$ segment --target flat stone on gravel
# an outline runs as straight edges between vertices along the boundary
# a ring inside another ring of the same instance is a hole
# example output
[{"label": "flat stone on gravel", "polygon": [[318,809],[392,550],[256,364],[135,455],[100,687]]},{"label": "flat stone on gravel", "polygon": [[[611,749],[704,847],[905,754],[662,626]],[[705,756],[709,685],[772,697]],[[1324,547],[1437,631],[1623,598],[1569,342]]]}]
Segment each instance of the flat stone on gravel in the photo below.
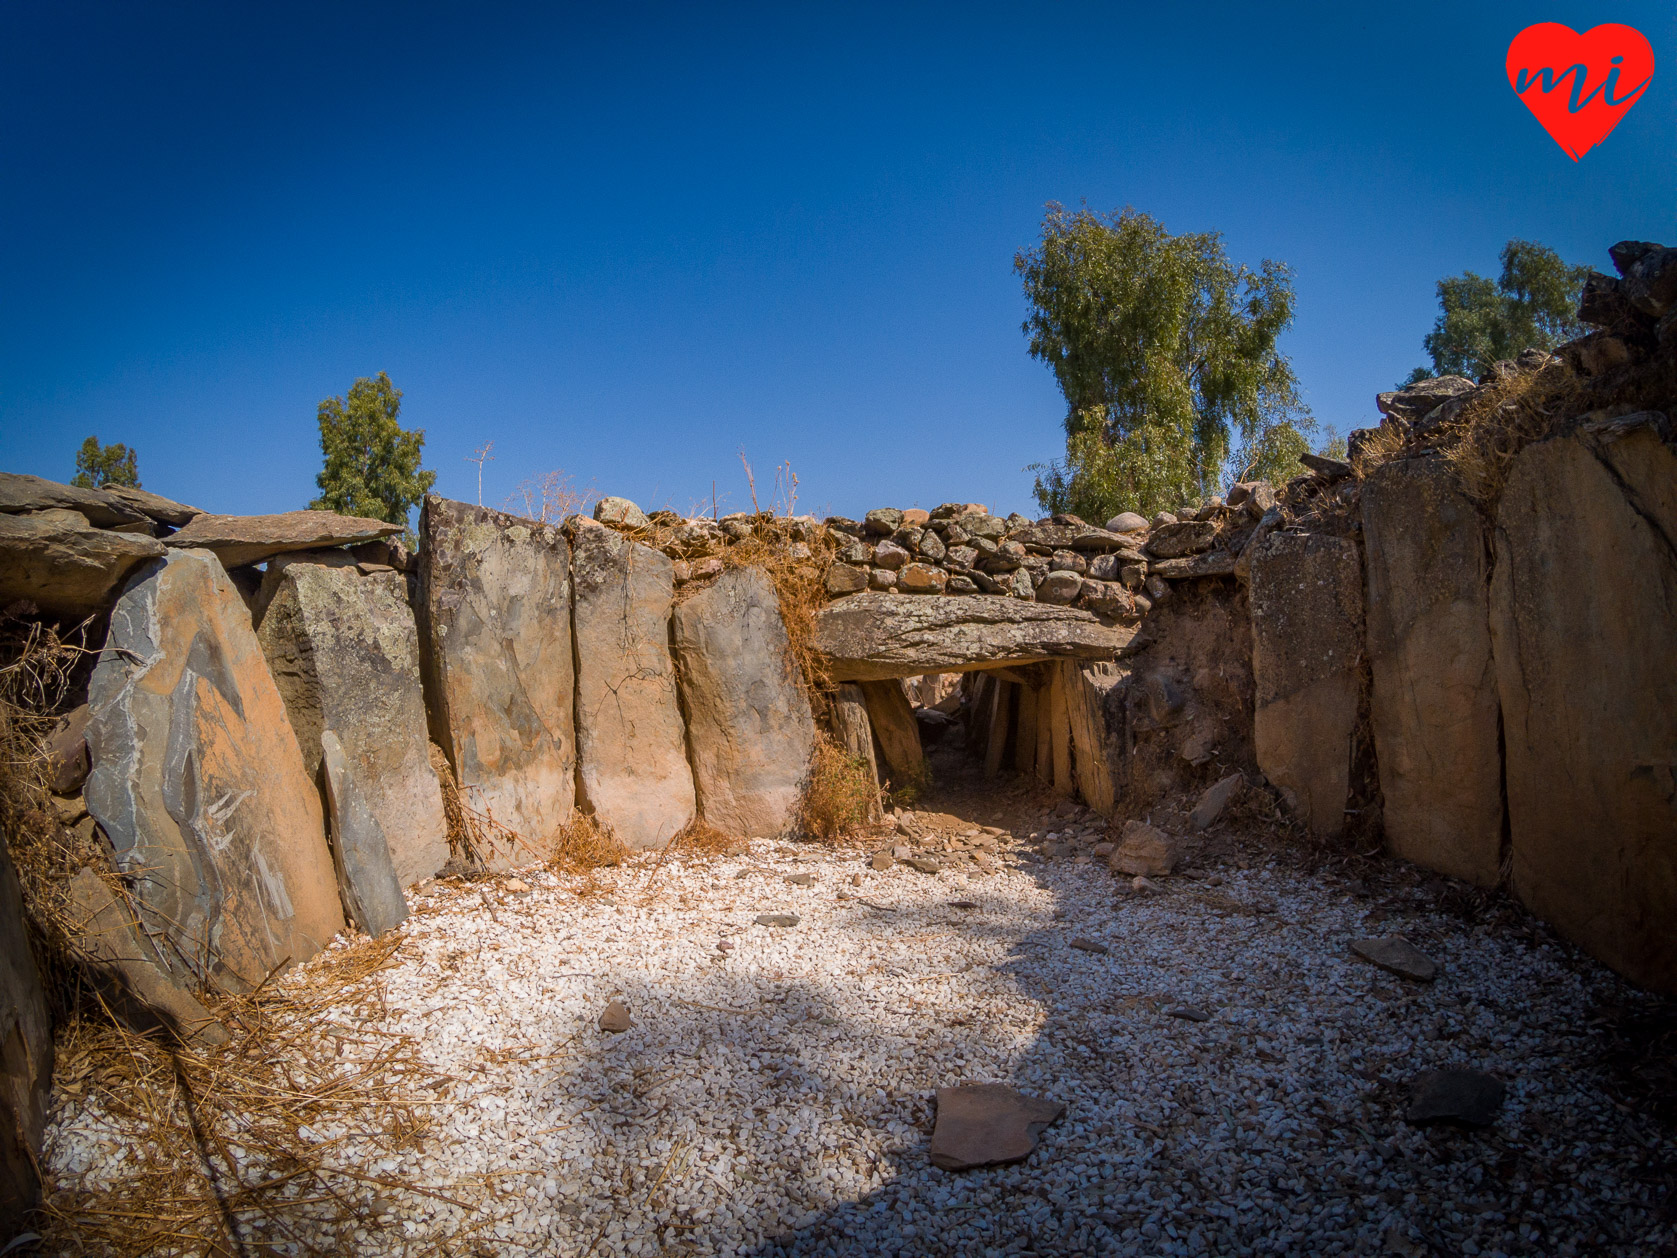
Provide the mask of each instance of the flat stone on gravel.
[{"label": "flat stone on gravel", "polygon": [[621,1033],[630,1030],[633,1023],[627,1006],[621,1000],[612,1000],[600,1015],[598,1022],[600,1030],[610,1033]]},{"label": "flat stone on gravel", "polygon": [[1438,964],[1400,935],[1389,934],[1378,938],[1353,939],[1350,945],[1353,951],[1384,970],[1415,981],[1432,982],[1437,976]]},{"label": "flat stone on gravel", "polygon": [[798,915],[787,913],[770,913],[758,915],[754,920],[757,925],[774,928],[784,928],[793,927],[799,924],[800,919]]},{"label": "flat stone on gravel", "polygon": [[813,886],[817,880],[812,873],[798,873],[790,875],[786,878],[787,884],[804,887]]},{"label": "flat stone on gravel", "polygon": [[1409,1123],[1419,1125],[1433,1122],[1448,1121],[1479,1127],[1491,1126],[1503,1103],[1506,1088],[1502,1081],[1485,1072],[1469,1069],[1443,1069],[1424,1073],[1416,1078],[1412,1086],[1411,1101],[1405,1117]]},{"label": "flat stone on gravel", "polygon": [[888,852],[881,851],[875,853],[870,857],[869,864],[874,871],[886,871],[892,869],[896,863],[896,858]]},{"label": "flat stone on gravel", "polygon": [[1211,1015],[1206,1011],[1198,1007],[1190,1005],[1179,1005],[1168,1008],[1164,1011],[1167,1016],[1189,1021],[1202,1023],[1210,1020]]},{"label": "flat stone on gravel", "polygon": [[1110,949],[1107,945],[1085,938],[1076,938],[1071,941],[1069,946],[1074,949],[1095,954],[1104,955],[1109,953]]},{"label": "flat stone on gravel", "polygon": [[904,862],[912,868],[922,873],[933,875],[940,873],[942,866],[940,862],[932,858],[921,856],[908,857]]},{"label": "flat stone on gravel", "polygon": [[954,1171],[1021,1161],[1035,1149],[1040,1131],[1066,1113],[1063,1104],[1025,1095],[1004,1084],[977,1084],[937,1089],[937,1115],[928,1158],[938,1168]]}]

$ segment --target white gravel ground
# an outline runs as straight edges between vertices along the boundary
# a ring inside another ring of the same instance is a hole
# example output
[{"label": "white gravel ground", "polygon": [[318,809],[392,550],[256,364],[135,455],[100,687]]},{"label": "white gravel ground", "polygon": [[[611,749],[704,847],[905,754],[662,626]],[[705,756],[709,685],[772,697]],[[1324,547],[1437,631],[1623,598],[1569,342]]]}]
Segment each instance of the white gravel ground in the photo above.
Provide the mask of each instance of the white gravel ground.
[{"label": "white gravel ground", "polygon": [[[384,1172],[475,1207],[402,1193],[393,1229],[357,1238],[358,1252],[489,1254],[1651,1254],[1674,1241],[1647,1170],[1677,1153],[1654,1125],[1614,1107],[1590,1063],[1598,1045],[1588,1011],[1618,989],[1611,975],[1560,946],[1468,927],[1435,911],[1350,896],[1342,884],[1270,865],[1217,867],[1221,883],[1172,879],[1160,894],[1134,894],[1098,864],[1008,859],[996,875],[869,870],[859,854],[758,842],[748,856],[664,865],[605,872],[606,895],[576,896],[573,880],[526,872],[527,893],[498,882],[436,885],[421,897],[394,966],[374,977],[383,999],[335,1015],[375,1031],[414,1035],[448,1105],[422,1152],[390,1155]],[[1005,1081],[1068,1106],[1023,1165],[952,1175],[927,1164],[934,1089],[962,1081]],[[1448,1064],[1478,1066],[1508,1081],[1508,1103],[1490,1132],[1418,1131],[1399,1120],[1410,1076]],[[56,1173],[113,1174],[120,1140],[88,1107],[60,1102],[47,1154]],[[1350,955],[1348,937],[1401,929],[1443,965],[1435,985],[1410,985]],[[622,1035],[599,1031],[597,1017],[612,998],[627,1003],[636,1026]],[[754,925],[768,911],[800,916],[789,929]],[[1204,1023],[1165,1014],[1183,1003],[1211,1014]],[[1070,948],[1077,937],[1108,945],[1107,955]]]}]

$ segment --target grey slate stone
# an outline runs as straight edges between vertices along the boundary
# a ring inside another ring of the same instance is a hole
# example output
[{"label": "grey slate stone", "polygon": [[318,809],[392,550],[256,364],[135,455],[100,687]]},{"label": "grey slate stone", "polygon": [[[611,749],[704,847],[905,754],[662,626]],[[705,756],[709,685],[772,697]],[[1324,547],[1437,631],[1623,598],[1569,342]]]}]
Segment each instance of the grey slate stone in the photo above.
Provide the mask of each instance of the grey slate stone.
[{"label": "grey slate stone", "polygon": [[368,800],[363,780],[353,767],[334,731],[328,730],[321,735],[322,769],[327,789],[327,802],[334,863],[344,909],[368,935],[377,936],[402,923],[409,913],[391,857],[385,831]]}]

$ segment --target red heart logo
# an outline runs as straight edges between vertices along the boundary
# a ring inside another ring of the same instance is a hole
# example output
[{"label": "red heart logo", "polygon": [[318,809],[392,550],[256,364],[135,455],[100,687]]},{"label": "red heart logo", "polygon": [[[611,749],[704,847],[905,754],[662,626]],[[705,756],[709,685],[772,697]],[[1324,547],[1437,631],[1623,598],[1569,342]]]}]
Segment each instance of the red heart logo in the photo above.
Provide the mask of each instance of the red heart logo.
[{"label": "red heart logo", "polygon": [[1575,161],[1609,134],[1645,90],[1654,70],[1654,54],[1648,41],[1637,29],[1621,24],[1603,24],[1581,35],[1563,24],[1548,22],[1527,27],[1514,38],[1507,53],[1506,69],[1511,86],[1552,137]]}]

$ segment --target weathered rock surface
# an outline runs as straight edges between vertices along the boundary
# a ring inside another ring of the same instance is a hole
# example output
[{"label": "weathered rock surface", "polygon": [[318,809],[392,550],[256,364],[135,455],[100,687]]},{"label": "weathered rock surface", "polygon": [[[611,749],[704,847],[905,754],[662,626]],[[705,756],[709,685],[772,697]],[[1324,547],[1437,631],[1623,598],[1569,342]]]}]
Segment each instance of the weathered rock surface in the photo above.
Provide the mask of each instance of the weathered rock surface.
[{"label": "weathered rock surface", "polygon": [[1408,1123],[1420,1125],[1445,1121],[1477,1127],[1491,1126],[1503,1103],[1506,1089],[1501,1080],[1484,1072],[1459,1068],[1425,1072],[1412,1083],[1411,1100],[1405,1116]]},{"label": "weathered rock surface", "polygon": [[1672,993],[1677,984],[1677,735],[1677,456],[1664,418],[1642,413],[1528,447],[1515,461],[1498,509],[1490,620],[1503,717],[1514,890],[1531,910],[1637,983]]},{"label": "weathered rock surface", "polygon": [[1226,549],[1213,549],[1194,555],[1157,561],[1149,564],[1148,571],[1155,576],[1169,580],[1176,580],[1235,575],[1237,558]]},{"label": "weathered rock surface", "polygon": [[69,521],[70,513],[56,511],[47,515],[0,514],[0,607],[21,599],[35,603],[46,615],[78,618],[102,612],[109,607],[122,583],[137,567],[164,554],[163,544],[144,534],[115,532]]},{"label": "weathered rock surface", "polygon": [[374,540],[402,532],[402,526],[375,519],[345,516],[326,511],[305,510],[267,515],[239,516],[201,514],[163,541],[166,546],[177,549],[205,549],[213,552],[227,568],[260,562],[286,552],[320,549]]},{"label": "weathered rock surface", "polygon": [[1202,793],[1190,815],[1189,822],[1193,830],[1202,831],[1217,821],[1228,804],[1239,792],[1245,783],[1242,774],[1234,773],[1220,780]]},{"label": "weathered rock surface", "polygon": [[1359,694],[1358,667],[1363,631],[1361,567],[1355,543],[1334,536],[1276,533],[1256,544],[1249,571],[1255,694],[1254,743],[1258,766],[1295,812],[1319,835],[1334,835],[1342,829],[1349,786],[1351,739],[1356,726]]},{"label": "weathered rock surface", "polygon": [[784,626],[773,581],[758,568],[738,568],[724,574],[711,586],[676,607],[671,623],[699,813],[707,822],[731,834],[747,837],[775,837],[791,827],[800,803],[815,742],[814,723]]},{"label": "weathered rock surface", "polygon": [[865,697],[870,723],[889,774],[898,787],[920,782],[926,772],[918,724],[902,686],[895,680],[861,682],[861,689]]},{"label": "weathered rock surface", "polygon": [[409,913],[392,860],[386,833],[367,796],[364,779],[349,759],[334,731],[327,729],[322,735],[322,773],[325,783],[328,826],[341,900],[347,913],[368,935],[377,936],[402,923]]},{"label": "weathered rock surface", "polygon": [[228,1041],[227,1031],[194,996],[173,980],[132,914],[91,868],[83,868],[69,883],[70,908],[74,917],[68,928],[82,962],[99,988],[106,1003],[132,1026],[143,1031],[161,1027],[182,1044],[217,1045]]},{"label": "weathered rock surface", "polygon": [[1105,625],[1090,612],[977,594],[958,598],[925,598],[869,592],[830,605],[818,613],[815,644],[837,680],[897,678],[1062,658],[1091,659],[1110,658],[1133,638],[1134,629]]},{"label": "weathered rock surface", "polygon": [[595,505],[593,516],[595,521],[628,529],[637,530],[647,528],[649,524],[648,518],[638,505],[630,500],[619,497],[604,497]]},{"label": "weathered rock surface", "polygon": [[697,804],[669,644],[674,570],[667,556],[602,527],[582,524],[573,533],[574,626],[577,667],[576,689],[580,801],[623,842],[635,848],[661,847],[694,818]]},{"label": "weathered rock surface", "polygon": [[928,1156],[933,1165],[950,1171],[1022,1161],[1035,1149],[1041,1131],[1064,1115],[1065,1105],[1023,1094],[1004,1084],[971,1084],[938,1089],[936,1119]]},{"label": "weathered rock surface", "polygon": [[[847,754],[865,764],[876,788],[881,780],[874,745],[871,722],[867,710],[865,697],[859,685],[852,683],[842,683],[835,689],[831,705],[833,729],[839,744]],[[870,819],[876,819],[881,810],[877,800],[870,806]]]},{"label": "weathered rock surface", "polygon": [[1125,823],[1119,843],[1107,860],[1113,870],[1126,874],[1141,876],[1164,876],[1172,873],[1181,858],[1181,846],[1176,838],[1145,822],[1133,819]]},{"label": "weathered rock surface", "polygon": [[1062,661],[1058,666],[1063,671],[1074,774],[1079,792],[1087,805],[1104,816],[1112,816],[1116,802],[1116,785],[1108,756],[1109,751],[1104,712],[1106,697],[1119,680],[1118,666],[1109,662]]},{"label": "weathered rock surface", "polygon": [[334,734],[343,752],[344,792],[367,810],[390,845],[388,856],[401,888],[435,875],[449,857],[441,789],[429,762],[427,719],[420,675],[418,635],[402,575],[394,571],[361,572],[347,552],[331,551],[273,560],[257,602],[262,611],[257,635],[290,719],[311,778],[318,780],[323,732]]},{"label": "weathered rock surface", "polygon": [[1489,625],[1486,544],[1475,505],[1460,491],[1441,457],[1385,462],[1363,483],[1361,501],[1367,567],[1367,638],[1372,675],[1371,709],[1388,847],[1398,855],[1432,869],[1485,887],[1497,883],[1503,820],[1499,711]]},{"label": "weathered rock surface", "polygon": [[103,529],[143,523],[147,518],[144,512],[106,491],[82,488],[50,481],[33,475],[0,472],[0,515],[55,509],[76,510],[93,525]]},{"label": "weathered rock surface", "polygon": [[204,514],[201,509],[176,502],[140,488],[130,486],[108,485],[98,491],[123,505],[134,509],[155,522],[176,526],[184,525],[196,516]]},{"label": "weathered rock surface", "polygon": [[264,660],[246,609],[219,562],[204,552],[174,551],[133,578],[112,611],[109,635],[90,682],[88,741],[93,765],[85,789],[86,805],[111,841],[118,869],[128,880],[148,934],[167,943],[162,959],[178,979],[198,972],[227,991],[249,990],[278,967],[310,958],[344,926],[317,792],[305,769],[288,716]]},{"label": "weathered rock surface", "polygon": [[574,721],[570,546],[557,528],[430,495],[421,515],[420,638],[432,737],[448,754],[466,806],[506,829],[482,836],[493,846],[478,857],[493,869],[547,856],[550,836],[571,818],[576,792],[576,729]]},{"label": "weathered rock surface", "polygon": [[1351,940],[1350,947],[1355,953],[1384,970],[1415,981],[1430,982],[1436,978],[1438,966],[1430,957],[1399,934],[1389,934],[1381,937]]},{"label": "weathered rock surface", "polygon": [[25,1215],[38,1203],[40,1191],[39,1168],[53,1065],[52,1023],[26,928],[20,887],[6,843],[0,841],[0,1043],[5,1049],[0,1055],[0,1234],[12,1239],[24,1230]]},{"label": "weathered rock surface", "polygon": [[1148,537],[1146,548],[1148,554],[1159,559],[1176,559],[1206,551],[1214,544],[1218,527],[1210,521],[1185,520],[1179,522],[1166,524],[1154,530]]}]

